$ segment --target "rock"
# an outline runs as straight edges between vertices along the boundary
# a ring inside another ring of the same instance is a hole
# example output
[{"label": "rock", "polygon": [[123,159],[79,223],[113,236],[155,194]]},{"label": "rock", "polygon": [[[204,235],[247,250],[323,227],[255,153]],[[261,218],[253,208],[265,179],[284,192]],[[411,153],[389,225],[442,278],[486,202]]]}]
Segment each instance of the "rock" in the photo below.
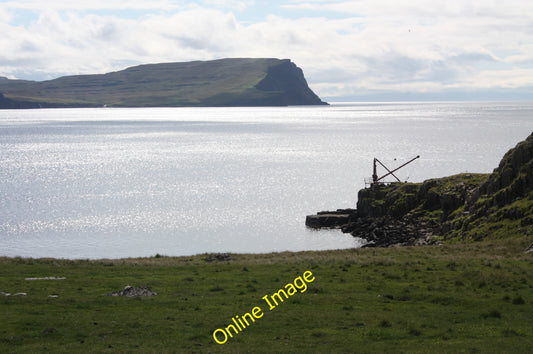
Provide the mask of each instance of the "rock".
[{"label": "rock", "polygon": [[225,261],[230,261],[233,259],[229,253],[223,253],[221,254],[211,254],[204,259],[207,262],[211,262],[216,261],[220,262]]},{"label": "rock", "polygon": [[323,213],[325,214],[310,215],[306,217],[306,221],[305,223],[307,227],[314,228],[331,228],[340,227],[348,223],[350,218],[350,214],[343,214],[327,213]]},{"label": "rock", "polygon": [[[533,190],[533,180],[532,176],[533,168],[533,133],[526,140],[519,143],[505,154],[499,165],[490,176],[485,183],[480,186],[476,194],[477,198],[490,196],[488,203],[490,207],[496,205],[500,207],[511,202],[518,197],[522,197]],[[471,208],[476,200],[472,200],[470,204]]]},{"label": "rock", "polygon": [[67,278],[65,277],[49,276],[51,277],[34,277],[26,278],[24,279],[28,281],[41,280],[64,280]]},{"label": "rock", "polygon": [[49,328],[44,329],[41,333],[44,334],[56,333],[58,331],[54,328],[51,327]]},{"label": "rock", "polygon": [[154,292],[148,287],[137,287],[127,286],[122,290],[117,291],[107,294],[104,295],[107,296],[114,296],[135,297],[139,297],[137,296],[145,297],[154,296],[158,294]]}]

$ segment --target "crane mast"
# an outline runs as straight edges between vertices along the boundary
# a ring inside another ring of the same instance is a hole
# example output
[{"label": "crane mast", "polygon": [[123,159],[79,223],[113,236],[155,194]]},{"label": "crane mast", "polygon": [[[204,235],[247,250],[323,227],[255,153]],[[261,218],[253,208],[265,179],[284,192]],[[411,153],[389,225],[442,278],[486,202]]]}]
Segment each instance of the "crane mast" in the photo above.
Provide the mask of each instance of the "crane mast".
[{"label": "crane mast", "polygon": [[[386,177],[392,175],[398,182],[402,182],[400,180],[394,173],[395,172],[409,164],[420,157],[418,154],[417,156],[408,161],[400,166],[392,170],[391,170],[380,161],[376,158],[374,158],[373,163],[373,168],[372,181],[370,185],[373,186],[384,182],[379,182],[382,180]],[[378,176],[377,171],[377,166],[378,164],[382,166],[388,173],[387,173],[382,176]]]}]

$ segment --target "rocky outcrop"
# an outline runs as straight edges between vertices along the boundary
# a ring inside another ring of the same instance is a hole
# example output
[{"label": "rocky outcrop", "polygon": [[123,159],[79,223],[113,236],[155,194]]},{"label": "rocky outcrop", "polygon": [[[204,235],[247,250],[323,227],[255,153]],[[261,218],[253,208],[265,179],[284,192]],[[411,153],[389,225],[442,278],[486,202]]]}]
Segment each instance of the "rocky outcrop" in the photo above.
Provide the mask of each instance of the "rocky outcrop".
[{"label": "rocky outcrop", "polygon": [[445,221],[443,228],[444,238],[483,239],[489,234],[497,234],[501,237],[508,235],[532,234],[533,224],[533,133],[528,138],[506,153],[498,166],[479,187],[469,194],[460,213]]},{"label": "rocky outcrop", "polygon": [[[506,153],[499,165],[489,177],[470,198],[467,208],[472,211],[482,206],[486,209],[493,207],[502,207],[511,203],[516,199],[526,196],[533,190],[533,133],[524,141],[520,143],[513,149]],[[486,200],[476,206],[476,204],[483,198]]]},{"label": "rocky outcrop", "polygon": [[369,242],[362,247],[379,247],[402,246],[410,246],[427,244],[432,243],[436,226],[431,222],[400,219],[386,216],[382,217],[356,217],[354,221],[342,226],[342,231],[346,233],[351,233],[354,237],[358,237],[364,239]]},{"label": "rocky outcrop", "polygon": [[[508,237],[516,235],[533,235],[533,133],[525,141],[520,143],[506,154],[492,174],[463,174],[442,178],[428,180],[422,183],[395,183],[387,185],[378,185],[358,191],[357,209],[332,212],[321,212],[316,215],[307,217],[306,226],[313,228],[338,228],[345,232],[367,240],[367,246],[417,245],[453,239],[464,240],[478,240],[490,237]],[[342,217],[333,217],[340,213]]]},{"label": "rocky outcrop", "polygon": [[336,211],[320,212],[315,215],[308,215],[306,218],[306,225],[311,228],[331,228],[340,227],[347,224],[350,220],[350,218],[356,210],[352,209],[340,209]]}]

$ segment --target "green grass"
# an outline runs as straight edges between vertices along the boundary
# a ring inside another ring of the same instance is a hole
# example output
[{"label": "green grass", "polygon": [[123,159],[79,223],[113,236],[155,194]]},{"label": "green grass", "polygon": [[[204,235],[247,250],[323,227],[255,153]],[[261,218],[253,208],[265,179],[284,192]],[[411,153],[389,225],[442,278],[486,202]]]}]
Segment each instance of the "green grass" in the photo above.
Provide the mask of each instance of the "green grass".
[{"label": "green grass", "polygon": [[[450,221],[456,225],[460,225],[446,235],[446,241],[452,242],[478,241],[482,239],[506,239],[510,237],[521,237],[525,235],[530,238],[533,234],[533,222],[532,218],[533,212],[533,192],[530,192],[527,196],[517,199],[511,203],[500,208],[494,206],[488,209],[483,218],[476,218],[469,215],[462,215],[458,212],[456,217]],[[488,198],[480,198],[474,206],[474,210],[482,209],[487,202]]]},{"label": "green grass", "polygon": [[[412,248],[364,249],[255,255],[232,255],[233,261],[206,263],[204,255],[174,258],[157,255],[153,258],[91,261],[8,258],[0,259],[0,291],[12,293],[25,292],[27,296],[0,296],[0,352],[293,352],[395,352],[415,353],[436,352],[529,352],[533,341],[533,254],[523,252],[532,239],[522,238],[474,243]],[[265,315],[222,345],[215,343],[212,337],[213,330],[229,326],[232,317],[249,312],[255,305],[262,308]],[[261,297],[277,291],[306,271],[311,271],[316,278],[304,293],[298,292],[271,311]],[[149,298],[127,298],[101,296],[127,286],[150,286],[159,295]],[[64,280],[25,280],[25,277],[62,276]]]}]

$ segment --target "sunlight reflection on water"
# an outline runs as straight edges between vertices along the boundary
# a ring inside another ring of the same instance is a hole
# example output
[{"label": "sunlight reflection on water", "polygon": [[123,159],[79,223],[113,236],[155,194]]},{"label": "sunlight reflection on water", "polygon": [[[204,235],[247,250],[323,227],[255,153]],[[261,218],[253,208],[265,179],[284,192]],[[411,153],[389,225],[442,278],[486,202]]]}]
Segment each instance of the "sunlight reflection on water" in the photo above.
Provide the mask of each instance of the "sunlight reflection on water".
[{"label": "sunlight reflection on water", "polygon": [[533,103],[401,103],[397,104],[338,104],[327,107],[231,108],[83,109],[0,111],[0,223],[1,255],[38,257],[91,258],[147,256],[156,254],[185,255],[207,252],[256,252],[311,250],[359,247],[359,240],[339,232],[315,232],[304,228],[305,215],[328,209],[355,207],[357,190],[364,187],[363,179],[371,174],[371,161],[374,156],[393,166],[418,154],[423,157],[400,173],[400,178],[418,181],[463,172],[491,172],[505,152],[533,130]]}]

